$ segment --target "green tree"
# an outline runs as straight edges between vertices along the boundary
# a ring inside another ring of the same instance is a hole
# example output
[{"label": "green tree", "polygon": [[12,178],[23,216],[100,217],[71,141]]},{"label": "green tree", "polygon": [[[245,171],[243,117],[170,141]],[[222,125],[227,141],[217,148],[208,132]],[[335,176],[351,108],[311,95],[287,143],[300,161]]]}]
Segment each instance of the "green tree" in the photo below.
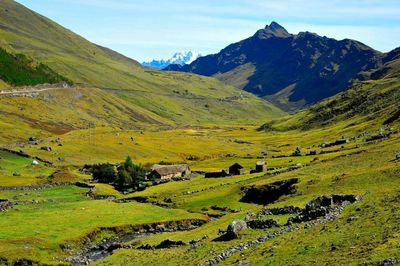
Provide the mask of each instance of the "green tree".
[{"label": "green tree", "polygon": [[125,170],[129,171],[128,172],[132,171],[132,170],[134,167],[135,166],[131,157],[132,156],[127,156],[127,157],[123,165]]},{"label": "green tree", "polygon": [[139,188],[142,181],[144,181],[146,172],[142,166],[134,164],[133,159],[129,156],[128,155],[125,161],[118,169],[118,175],[117,184],[122,188],[131,187],[135,189]]},{"label": "green tree", "polygon": [[132,178],[128,171],[125,170],[124,167],[120,167],[119,171],[118,172],[118,176],[116,180],[117,185],[122,188],[128,187],[132,185]]},{"label": "green tree", "polygon": [[115,180],[117,176],[116,173],[115,168],[113,165],[106,163],[108,164],[101,164],[93,165],[92,168],[92,173],[93,179],[99,181],[97,182],[106,183],[113,183]]}]

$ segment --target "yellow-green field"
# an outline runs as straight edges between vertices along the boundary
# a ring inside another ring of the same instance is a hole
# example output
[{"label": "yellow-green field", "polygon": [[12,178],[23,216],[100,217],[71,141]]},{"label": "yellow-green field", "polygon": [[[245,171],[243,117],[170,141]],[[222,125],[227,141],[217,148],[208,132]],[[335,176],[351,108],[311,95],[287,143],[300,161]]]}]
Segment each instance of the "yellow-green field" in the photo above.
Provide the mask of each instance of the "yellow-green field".
[{"label": "yellow-green field", "polygon": [[[356,194],[365,196],[362,201],[346,208],[343,214],[335,221],[309,229],[305,229],[268,241],[256,248],[239,253],[222,264],[228,265],[244,259],[256,265],[272,264],[277,265],[311,265],[328,263],[333,265],[356,264],[373,264],[391,257],[397,258],[400,242],[399,227],[396,221],[399,217],[399,163],[393,161],[394,154],[400,149],[399,135],[389,140],[366,146],[362,153],[328,159],[324,162],[273,177],[263,177],[255,178],[257,174],[225,179],[212,179],[201,182],[201,177],[185,182],[164,184],[135,194],[142,196],[152,196],[161,201],[166,198],[171,198],[177,207],[199,212],[215,205],[244,210],[236,214],[227,214],[220,219],[189,233],[181,232],[140,239],[145,243],[156,244],[165,239],[181,240],[188,242],[193,239],[200,239],[205,233],[210,237],[195,249],[184,247],[158,251],[120,250],[104,260],[94,263],[98,265],[123,264],[142,265],[195,265],[215,256],[229,247],[254,239],[268,231],[258,230],[244,232],[240,239],[226,243],[211,241],[217,237],[218,228],[223,228],[235,218],[243,218],[246,212],[258,210],[261,206],[238,202],[241,196],[240,187],[256,184],[262,184],[297,176],[301,181],[298,186],[298,191],[293,195],[282,197],[274,206],[294,205],[303,206],[310,200],[320,195],[329,194]],[[211,187],[206,192],[189,194],[183,193],[201,189],[205,187]],[[224,186],[216,186],[222,183],[232,183]],[[331,252],[331,245],[336,246],[335,250]],[[279,220],[279,216],[273,218]]]},{"label": "yellow-green field", "polygon": [[[342,107],[323,109],[336,101],[335,97],[297,114],[272,121],[262,117],[245,122],[217,123],[218,118],[192,124],[181,123],[132,104],[126,95],[99,89],[76,88],[41,92],[37,98],[1,97],[1,125],[0,143],[9,149],[26,153],[52,163],[33,166],[31,159],[4,151],[0,151],[0,199],[8,199],[16,205],[0,214],[0,257],[3,264],[23,259],[27,262],[60,264],[84,247],[87,235],[94,235],[97,241],[122,234],[119,228],[128,228],[133,225],[197,218],[204,219],[207,223],[193,230],[141,236],[130,242],[136,246],[130,249],[116,249],[110,256],[91,262],[95,265],[195,265],[205,262],[233,246],[253,240],[277,229],[245,230],[239,239],[225,242],[212,241],[218,237],[218,230],[225,227],[235,219],[243,219],[248,212],[257,212],[264,206],[240,201],[243,196],[243,187],[266,184],[295,177],[300,180],[295,194],[283,196],[270,207],[291,205],[303,207],[311,200],[324,194],[353,194],[364,196],[362,201],[347,207],[337,219],[328,223],[282,235],[248,250],[233,255],[220,264],[249,263],[256,265],[305,265],[326,264],[330,265],[375,264],[388,258],[398,258],[400,245],[399,210],[399,163],[394,157],[400,150],[400,123],[395,118],[399,83],[383,81],[375,84],[364,84],[361,89],[349,90],[347,94],[359,92],[361,98],[369,94],[380,100],[375,102],[383,111],[373,117],[374,107],[361,110],[349,108],[355,104],[351,100],[341,101]],[[147,168],[156,163],[187,163],[194,172],[221,171],[237,161],[247,168],[247,174],[233,177],[205,179],[204,175],[200,174],[187,181],[173,182],[149,187],[145,190],[125,195],[106,184],[95,184],[95,189],[74,187],[76,181],[90,182],[91,178],[78,170],[85,164],[122,162],[128,155]],[[165,239],[180,240],[186,243],[205,237],[196,249],[186,246],[160,250],[143,250],[134,248],[144,244],[156,245]],[[267,161],[269,173],[248,174],[259,160]],[[348,143],[321,149],[320,143],[331,142],[343,137],[351,139]],[[366,138],[381,133],[393,132],[391,138],[367,142]],[[133,197],[145,198],[149,203],[117,203],[113,200],[125,200]],[[291,215],[268,216],[283,226]],[[28,144],[28,137],[37,137],[38,145]],[[61,249],[65,243],[75,243],[72,250]],[[290,156],[298,146],[303,156]],[[47,183],[57,186],[36,190]],[[299,167],[288,172],[278,173],[292,167]],[[51,146],[51,151],[41,150],[45,146]],[[330,119],[332,111],[337,115]],[[328,123],[318,119],[329,119]],[[224,212],[217,208],[228,208]],[[308,155],[312,150],[317,154]]]},{"label": "yellow-green field", "polygon": [[38,203],[15,206],[13,210],[2,214],[0,218],[1,227],[8,230],[1,230],[0,257],[15,260],[22,257],[44,262],[51,262],[55,256],[62,255],[60,251],[60,244],[67,242],[74,242],[79,243],[80,239],[100,227],[104,228],[149,223],[156,221],[160,222],[164,221],[197,218],[205,219],[203,215],[190,214],[182,210],[167,209],[149,205],[135,203],[119,204],[101,200],[88,200],[84,195],[85,189],[69,186],[45,190],[41,194],[29,192],[28,195],[20,195],[15,192],[13,198],[42,200]]},{"label": "yellow-green field", "polygon": [[[365,196],[362,201],[346,208],[345,212],[335,221],[309,229],[304,229],[277,238],[248,251],[233,256],[223,263],[228,265],[244,258],[254,264],[304,264],[326,263],[335,264],[374,263],[389,257],[396,257],[400,242],[397,220],[399,216],[398,207],[399,162],[393,160],[396,152],[400,150],[400,133],[386,140],[367,143],[364,137],[358,138],[344,145],[323,149],[317,146],[322,142],[335,140],[343,136],[352,137],[365,131],[378,132],[379,127],[365,121],[349,127],[349,121],[344,121],[324,129],[281,131],[270,132],[258,131],[256,126],[202,126],[165,129],[154,127],[150,130],[124,130],[107,127],[71,131],[62,135],[43,137],[41,145],[25,145],[22,149],[29,154],[55,162],[55,166],[35,168],[29,165],[32,160],[2,152],[2,186],[15,186],[42,183],[36,175],[49,175],[61,167],[84,179],[90,177],[79,174],[76,168],[86,163],[105,162],[119,163],[128,155],[132,155],[135,161],[147,165],[159,162],[187,162],[193,170],[204,171],[222,170],[237,161],[250,170],[258,160],[266,160],[270,168],[285,168],[299,164],[303,165],[300,169],[273,176],[266,176],[262,173],[215,179],[206,179],[201,174],[188,181],[172,182],[148,188],[144,191],[123,196],[110,185],[96,184],[95,195],[114,198],[147,197],[154,204],[170,203],[168,208],[157,207],[148,203],[114,203],[110,200],[94,200],[85,196],[87,189],[70,186],[63,186],[34,191],[0,191],[0,197],[23,203],[0,215],[1,233],[0,257],[9,260],[20,258],[53,263],[69,255],[60,249],[60,244],[70,241],[76,241],[99,228],[202,217],[206,214],[223,216],[192,231],[166,233],[135,239],[142,244],[157,244],[166,239],[181,240],[186,242],[208,236],[196,249],[187,246],[163,250],[149,250],[121,249],[102,260],[94,261],[95,265],[195,265],[215,256],[232,246],[252,240],[274,229],[243,231],[240,239],[224,242],[214,242],[219,228],[225,228],[232,220],[244,217],[248,211],[258,212],[262,206],[238,201],[243,195],[240,187],[263,184],[295,177],[300,179],[296,194],[281,197],[273,206],[293,205],[302,207],[310,200],[323,194],[356,194]],[[283,155],[288,156],[299,146],[304,156],[275,158]],[[226,207],[240,211],[235,213],[213,210],[211,206]],[[44,145],[53,146],[53,152],[42,151],[38,148]],[[282,224],[287,220],[287,216],[271,216]],[[337,249],[326,256],[332,242]],[[310,150],[316,150],[318,154],[305,156]],[[20,171],[21,177],[12,177],[14,171]],[[60,138],[61,146],[55,145],[55,138]],[[58,155],[66,159],[62,162],[57,160]],[[38,200],[37,204],[27,204],[33,200]],[[346,222],[353,215],[355,220]],[[332,152],[320,154],[322,150]]]}]

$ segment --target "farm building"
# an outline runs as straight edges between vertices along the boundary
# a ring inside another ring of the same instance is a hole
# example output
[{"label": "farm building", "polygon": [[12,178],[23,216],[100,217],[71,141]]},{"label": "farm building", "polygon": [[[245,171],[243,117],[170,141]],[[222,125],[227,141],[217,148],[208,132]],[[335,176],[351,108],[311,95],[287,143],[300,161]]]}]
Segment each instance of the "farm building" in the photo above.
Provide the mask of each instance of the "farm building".
[{"label": "farm building", "polygon": [[259,161],[256,163],[256,167],[255,172],[257,173],[266,172],[267,170],[267,165],[265,161]]},{"label": "farm building", "polygon": [[211,172],[205,173],[205,178],[217,178],[229,176],[229,174],[224,170],[223,170],[219,172]]},{"label": "farm building", "polygon": [[229,167],[229,174],[232,175],[240,175],[245,174],[245,168],[241,165],[238,163],[237,163],[233,164],[233,165]]},{"label": "farm building", "polygon": [[182,164],[180,165],[155,165],[152,167],[152,171],[148,174],[147,178],[151,180],[170,180],[187,176],[189,176],[191,173],[189,166],[186,164]]}]

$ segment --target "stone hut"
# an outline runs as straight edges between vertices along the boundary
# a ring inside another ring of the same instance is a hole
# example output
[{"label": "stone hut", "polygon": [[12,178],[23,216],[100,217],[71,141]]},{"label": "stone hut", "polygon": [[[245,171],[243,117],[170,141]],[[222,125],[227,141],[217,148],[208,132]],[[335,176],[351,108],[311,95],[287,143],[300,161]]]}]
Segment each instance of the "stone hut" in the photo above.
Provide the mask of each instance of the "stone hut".
[{"label": "stone hut", "polygon": [[237,163],[233,164],[233,165],[229,167],[229,174],[232,175],[241,175],[246,173],[245,168],[241,165],[238,163]]},{"label": "stone hut", "polygon": [[155,165],[152,167],[152,171],[147,175],[147,178],[151,180],[170,180],[182,178],[190,175],[191,171],[188,165],[186,164],[181,164],[179,165]]},{"label": "stone hut", "polygon": [[257,173],[266,172],[267,170],[267,165],[265,161],[258,161],[256,164],[255,172]]}]

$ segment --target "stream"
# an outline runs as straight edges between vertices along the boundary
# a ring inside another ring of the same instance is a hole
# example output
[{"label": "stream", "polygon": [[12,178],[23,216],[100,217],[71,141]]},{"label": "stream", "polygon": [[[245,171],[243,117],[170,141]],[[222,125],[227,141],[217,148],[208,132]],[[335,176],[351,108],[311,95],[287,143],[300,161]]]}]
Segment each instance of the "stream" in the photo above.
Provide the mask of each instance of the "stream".
[{"label": "stream", "polygon": [[[117,249],[129,249],[136,248],[139,244],[139,242],[130,243],[135,239],[160,234],[178,231],[187,231],[195,229],[206,223],[206,221],[197,219],[193,219],[191,220],[175,221],[162,223],[146,224],[137,226],[126,232],[120,233],[115,237],[103,239],[101,242],[91,242],[71,256],[64,259],[65,262],[69,262],[74,266],[86,265],[90,262],[103,259],[113,254],[113,251]],[[66,245],[65,249],[70,249],[72,245]],[[104,230],[110,230],[109,228]]]}]

